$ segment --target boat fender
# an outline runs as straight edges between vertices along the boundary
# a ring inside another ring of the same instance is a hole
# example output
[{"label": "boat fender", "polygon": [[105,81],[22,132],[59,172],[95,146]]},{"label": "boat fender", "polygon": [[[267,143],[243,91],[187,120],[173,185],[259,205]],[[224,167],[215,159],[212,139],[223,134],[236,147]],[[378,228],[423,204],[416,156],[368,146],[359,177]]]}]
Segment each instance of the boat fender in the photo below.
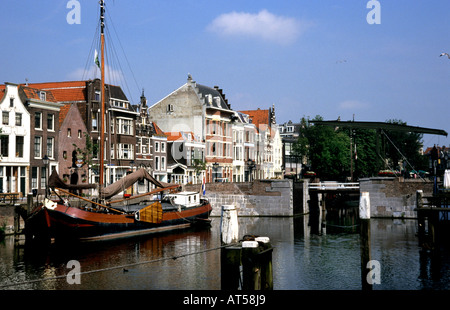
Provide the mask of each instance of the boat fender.
[{"label": "boat fender", "polygon": [[44,206],[45,208],[53,210],[56,209],[57,205],[57,203],[46,198],[45,198],[44,202]]},{"label": "boat fender", "polygon": [[63,199],[64,205],[68,207],[69,206],[69,202],[68,199]]},{"label": "boat fender", "polygon": [[135,211],[135,217],[136,221],[140,221],[140,214],[138,210],[136,213]]}]

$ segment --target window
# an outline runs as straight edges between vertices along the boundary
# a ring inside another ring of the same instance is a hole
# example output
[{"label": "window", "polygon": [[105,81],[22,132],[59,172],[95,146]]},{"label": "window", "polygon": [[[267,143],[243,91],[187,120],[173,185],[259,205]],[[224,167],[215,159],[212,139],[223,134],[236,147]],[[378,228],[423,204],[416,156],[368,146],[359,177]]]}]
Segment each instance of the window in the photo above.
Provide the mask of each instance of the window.
[{"label": "window", "polygon": [[31,185],[32,189],[37,189],[38,181],[38,167],[32,167],[32,172],[31,170],[32,177],[31,175],[32,180],[31,181]]},{"label": "window", "polygon": [[159,161],[160,157],[159,156],[155,156],[155,170],[160,170],[159,163],[160,165]]},{"label": "window", "polygon": [[54,158],[54,138],[47,138],[47,156],[50,158]]},{"label": "window", "polygon": [[14,107],[14,98],[10,98],[10,107]]},{"label": "window", "polygon": [[92,115],[92,131],[98,131],[98,112],[94,112],[93,110]]},{"label": "window", "polygon": [[162,156],[161,159],[161,170],[165,170],[166,169],[165,166],[165,157]]},{"label": "window", "polygon": [[67,151],[63,151],[63,159],[66,160],[67,160]]},{"label": "window", "polygon": [[42,113],[40,112],[35,112],[35,127],[33,128],[38,129],[42,129]]},{"label": "window", "polygon": [[169,112],[173,112],[174,110],[174,106],[172,104],[168,104],[167,106],[167,110],[168,114]]},{"label": "window", "polygon": [[22,113],[16,113],[15,116],[15,125],[18,126],[22,126]]},{"label": "window", "polygon": [[82,131],[80,130],[78,130],[78,138],[81,139],[82,137]]},{"label": "window", "polygon": [[22,136],[16,136],[16,157],[23,158],[23,153],[24,141],[24,137]]},{"label": "window", "polygon": [[110,102],[111,106],[123,108],[128,108],[128,103],[127,101],[115,100],[111,99]]},{"label": "window", "polygon": [[46,92],[42,91],[41,92],[40,90],[39,95],[41,101],[46,101]]},{"label": "window", "polygon": [[95,91],[95,101],[99,102],[101,98],[101,91]]},{"label": "window", "polygon": [[54,115],[52,114],[47,114],[47,130],[52,131],[54,131]]},{"label": "window", "polygon": [[115,128],[115,121],[114,119],[110,119],[110,127],[111,133],[114,133],[115,131],[114,126]]},{"label": "window", "polygon": [[46,167],[41,167],[41,182],[40,186],[41,188],[45,188],[46,186]]},{"label": "window", "polygon": [[118,159],[133,159],[133,148],[131,144],[118,144]]},{"label": "window", "polygon": [[130,119],[126,119],[118,118],[118,132],[119,134],[132,135],[133,133],[133,121]]},{"label": "window", "polygon": [[113,159],[115,158],[115,151],[114,144],[111,145],[111,151],[110,149],[111,153],[110,155],[112,160]]},{"label": "window", "polygon": [[165,149],[166,142],[165,144],[165,142],[161,142],[161,152],[164,152],[162,153],[166,152]]},{"label": "window", "polygon": [[92,155],[93,157],[91,158],[95,159],[98,159],[98,153],[100,152],[98,152],[100,145],[99,141],[96,139],[94,140],[93,141],[93,151]]},{"label": "window", "polygon": [[155,142],[155,152],[159,152],[159,142]]},{"label": "window", "polygon": [[3,111],[2,114],[2,124],[5,125],[9,125],[9,112],[7,111]]},{"label": "window", "polygon": [[9,137],[10,136],[6,135],[4,136],[0,136],[1,143],[0,144],[1,152],[1,156],[6,157],[8,157],[9,138]]},{"label": "window", "polygon": [[71,128],[68,128],[67,131],[67,137],[71,137]]},{"label": "window", "polygon": [[34,157],[37,158],[41,158],[41,143],[42,137],[39,136],[35,136],[34,141]]}]

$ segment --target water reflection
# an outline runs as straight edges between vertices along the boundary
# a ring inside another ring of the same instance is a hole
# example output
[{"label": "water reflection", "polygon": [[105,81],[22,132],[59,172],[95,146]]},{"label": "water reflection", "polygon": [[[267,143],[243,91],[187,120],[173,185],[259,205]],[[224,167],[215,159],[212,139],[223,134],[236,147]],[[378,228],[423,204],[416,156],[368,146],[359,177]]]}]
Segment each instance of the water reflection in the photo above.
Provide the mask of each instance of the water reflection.
[{"label": "water reflection", "polygon": [[[29,281],[46,277],[62,277],[51,280],[24,284],[2,289],[89,290],[105,290],[126,289],[137,290],[220,289],[220,250],[204,251],[220,246],[220,218],[213,218],[211,228],[199,230],[185,230],[174,233],[119,241],[75,246],[54,246],[50,248],[15,247],[13,237],[8,237],[0,245],[0,284]],[[273,248],[274,290],[361,290],[361,261],[359,224],[354,209],[335,211],[329,210],[323,214],[302,216],[294,218],[239,218],[239,236],[251,234],[270,237]],[[433,252],[420,249],[417,237],[417,220],[370,219],[370,239],[371,259],[380,261],[381,271],[381,284],[373,286],[375,290],[394,290],[448,289],[450,282],[450,254],[446,248]],[[69,260],[80,261],[82,272],[106,269],[105,271],[83,274],[79,285],[69,285],[64,277],[71,270],[66,267]],[[202,253],[171,259],[178,256],[197,252]]]}]

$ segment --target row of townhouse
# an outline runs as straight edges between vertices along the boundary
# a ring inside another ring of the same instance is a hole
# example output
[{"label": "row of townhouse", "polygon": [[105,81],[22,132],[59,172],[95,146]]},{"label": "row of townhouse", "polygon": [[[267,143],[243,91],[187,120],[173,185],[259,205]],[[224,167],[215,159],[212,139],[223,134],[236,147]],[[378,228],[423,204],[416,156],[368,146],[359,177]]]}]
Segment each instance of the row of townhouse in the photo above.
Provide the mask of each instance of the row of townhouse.
[{"label": "row of townhouse", "polygon": [[[75,184],[86,182],[95,183],[99,181],[99,145],[101,121],[105,122],[104,178],[106,185],[115,182],[138,167],[147,169],[159,180],[165,182],[175,182],[180,184],[222,181],[242,182],[257,179],[282,177],[282,146],[273,108],[267,110],[241,111],[232,110],[222,90],[217,87],[212,88],[198,84],[189,75],[187,83],[150,107],[143,92],[139,103],[133,107],[119,86],[105,85],[106,112],[104,118],[100,117],[101,97],[101,84],[99,79],[81,81],[21,84],[6,83],[0,86],[0,109],[2,116],[0,152],[0,191],[26,193],[33,192],[44,193],[47,176],[55,169],[66,183]],[[150,189],[150,185],[144,181],[128,191],[144,192]],[[45,163],[44,158],[49,158],[49,164]]]},{"label": "row of townhouse", "polygon": [[[189,133],[192,142],[196,143],[197,147],[192,147],[190,152],[177,154],[176,162],[179,173],[186,177],[185,181],[197,183],[204,177],[207,182],[227,181],[238,182],[250,181],[255,179],[278,178],[283,177],[282,164],[282,144],[275,118],[275,111],[274,107],[264,110],[236,111],[232,109],[222,89],[217,86],[210,87],[196,83],[189,74],[186,83],[148,108],[150,120],[156,123],[165,132]],[[192,165],[195,160],[204,163],[203,170],[192,171]],[[191,163],[191,167],[182,165],[181,162]],[[172,154],[179,151],[176,146]]]}]

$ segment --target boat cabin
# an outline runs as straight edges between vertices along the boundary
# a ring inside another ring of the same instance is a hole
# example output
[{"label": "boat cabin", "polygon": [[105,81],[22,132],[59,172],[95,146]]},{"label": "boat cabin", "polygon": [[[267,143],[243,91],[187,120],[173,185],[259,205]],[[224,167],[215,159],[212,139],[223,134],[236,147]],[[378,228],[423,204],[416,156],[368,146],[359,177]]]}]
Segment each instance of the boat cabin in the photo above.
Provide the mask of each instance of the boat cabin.
[{"label": "boat cabin", "polygon": [[181,192],[174,194],[169,194],[165,197],[167,197],[171,198],[174,203],[178,205],[182,205],[186,207],[191,207],[196,206],[200,204],[200,196],[198,192],[191,192],[183,191],[185,192]]}]

